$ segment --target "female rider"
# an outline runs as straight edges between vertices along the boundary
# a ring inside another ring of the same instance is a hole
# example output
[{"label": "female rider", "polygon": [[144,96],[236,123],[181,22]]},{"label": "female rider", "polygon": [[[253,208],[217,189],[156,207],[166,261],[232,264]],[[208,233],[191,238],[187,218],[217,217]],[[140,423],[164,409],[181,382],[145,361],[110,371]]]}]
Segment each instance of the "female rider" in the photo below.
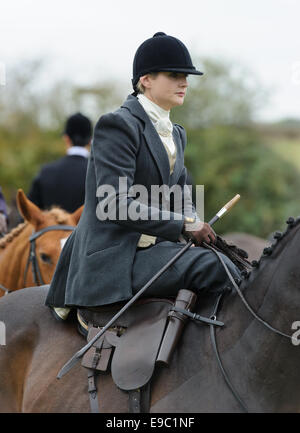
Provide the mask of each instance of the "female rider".
[{"label": "female rider", "polygon": [[[159,32],[141,44],[134,57],[132,82],[134,91],[119,109],[100,117],[95,128],[87,172],[84,210],[77,228],[69,237],[62,252],[51,284],[46,303],[63,317],[61,308],[76,306],[98,306],[128,300],[184,246],[182,235],[194,240],[195,247],[188,250],[149,288],[145,295],[162,297],[175,296],[180,289],[188,289],[198,293],[213,292],[218,293],[232,287],[214,252],[200,245],[204,242],[215,243],[215,233],[208,224],[199,220],[186,187],[186,169],[184,165],[184,151],[186,144],[186,135],[183,127],[170,121],[170,109],[183,104],[188,86],[187,79],[188,74],[203,75],[193,65],[189,52],[183,43],[176,38]],[[153,198],[155,187],[166,193],[176,186],[183,193],[181,199],[174,200]],[[235,278],[240,276],[238,269],[224,254],[224,260]],[[180,206],[184,200],[185,205],[182,210]]]}]

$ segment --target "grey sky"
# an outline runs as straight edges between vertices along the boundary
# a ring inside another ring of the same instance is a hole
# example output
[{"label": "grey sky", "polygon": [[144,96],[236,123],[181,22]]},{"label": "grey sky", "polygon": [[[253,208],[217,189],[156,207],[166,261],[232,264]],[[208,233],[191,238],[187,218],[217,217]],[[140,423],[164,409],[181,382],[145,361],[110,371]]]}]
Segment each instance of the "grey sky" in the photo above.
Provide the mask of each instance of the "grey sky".
[{"label": "grey sky", "polygon": [[127,0],[0,0],[0,61],[8,68],[22,60],[46,57],[50,82],[62,78],[85,84],[97,80],[114,79],[128,82],[129,91],[133,56],[138,45],[157,31],[163,31],[179,38],[186,44],[192,53],[200,56],[207,55],[240,63],[258,78],[262,85],[270,89],[272,98],[260,113],[261,119],[270,120],[288,116],[300,117],[300,2],[296,0],[227,0],[155,0],[147,1]]}]

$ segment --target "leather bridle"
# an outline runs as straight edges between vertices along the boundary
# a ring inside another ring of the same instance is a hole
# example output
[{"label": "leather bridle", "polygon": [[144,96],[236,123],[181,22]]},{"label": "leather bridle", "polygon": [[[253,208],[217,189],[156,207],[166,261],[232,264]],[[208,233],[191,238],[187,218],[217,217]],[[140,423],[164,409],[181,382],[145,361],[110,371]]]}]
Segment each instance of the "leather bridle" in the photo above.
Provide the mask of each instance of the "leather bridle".
[{"label": "leather bridle", "polygon": [[[4,293],[4,296],[8,294],[9,292],[10,294],[10,290],[6,288],[6,287],[1,284],[0,285],[0,291],[1,289]],[[4,237],[6,235],[2,232],[0,232],[0,238]]]},{"label": "leather bridle", "polygon": [[[24,274],[23,286],[26,287],[26,283],[28,271],[31,262],[32,265],[32,270],[34,281],[36,285],[41,285],[45,284],[42,276],[38,261],[36,255],[36,246],[35,242],[37,238],[38,238],[47,232],[56,230],[67,231],[72,231],[77,227],[69,225],[55,225],[49,226],[44,228],[37,232],[33,231],[33,232],[29,239],[30,245],[30,250],[25,269]],[[10,290],[1,284],[0,285],[0,290],[4,291],[4,296],[12,292],[14,290]]]},{"label": "leather bridle", "polygon": [[30,243],[30,250],[29,254],[24,273],[24,287],[26,287],[26,283],[28,271],[31,262],[32,265],[32,270],[34,281],[36,285],[41,285],[45,284],[40,270],[39,263],[36,256],[36,246],[35,241],[46,232],[57,230],[73,231],[75,228],[74,226],[66,225],[54,225],[52,226],[46,227],[37,232],[33,232],[29,239]]}]

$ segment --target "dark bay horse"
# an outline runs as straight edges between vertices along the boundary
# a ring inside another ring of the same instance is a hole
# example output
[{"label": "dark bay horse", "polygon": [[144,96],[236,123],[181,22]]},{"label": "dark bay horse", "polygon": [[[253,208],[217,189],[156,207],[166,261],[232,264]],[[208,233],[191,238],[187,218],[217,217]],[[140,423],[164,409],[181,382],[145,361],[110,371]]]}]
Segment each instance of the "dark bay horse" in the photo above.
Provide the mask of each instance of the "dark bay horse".
[{"label": "dark bay horse", "polygon": [[[87,373],[79,363],[60,380],[56,380],[57,373],[69,358],[85,344],[85,340],[78,334],[73,322],[57,323],[44,304],[47,286],[14,292],[0,300],[0,319],[6,326],[6,345],[0,346],[0,412],[90,412],[87,389]],[[300,350],[297,339],[286,338],[273,332],[253,317],[245,306],[236,292],[224,296],[216,318],[226,323],[224,327],[216,329],[216,338],[220,357],[234,387],[250,412],[300,412],[300,374],[299,370]],[[158,366],[152,380],[151,412],[183,413],[200,412],[242,412],[242,408],[225,383],[212,349],[209,330],[205,325],[189,322],[186,327],[181,341],[174,354],[170,367]],[[275,328],[289,335],[297,333],[295,326],[300,320],[300,220],[290,220],[286,231],[276,239],[271,247],[266,250],[248,278],[243,280],[240,289],[255,312]],[[100,408],[103,413],[128,412],[128,395],[116,387],[109,374],[103,374],[99,391]],[[208,318],[211,314],[216,299],[211,295],[198,299],[197,311]]]},{"label": "dark bay horse", "polygon": [[[17,203],[20,214],[24,217],[25,222],[15,228],[3,238],[0,241],[0,283],[3,288],[0,292],[0,297],[4,295],[5,289],[12,291],[26,287],[35,286],[42,283],[36,281],[31,263],[26,271],[30,250],[30,237],[33,232],[37,233],[41,231],[41,235],[35,240],[35,245],[36,267],[44,284],[50,283],[62,248],[62,242],[70,235],[71,231],[63,228],[67,226],[76,226],[80,218],[82,212],[83,206],[77,209],[74,213],[70,214],[62,209],[54,207],[47,211],[43,211],[33,203],[25,196],[24,192],[20,189],[17,194]],[[50,225],[53,229],[55,225],[57,229],[43,233]],[[61,226],[61,230],[57,227]]]}]

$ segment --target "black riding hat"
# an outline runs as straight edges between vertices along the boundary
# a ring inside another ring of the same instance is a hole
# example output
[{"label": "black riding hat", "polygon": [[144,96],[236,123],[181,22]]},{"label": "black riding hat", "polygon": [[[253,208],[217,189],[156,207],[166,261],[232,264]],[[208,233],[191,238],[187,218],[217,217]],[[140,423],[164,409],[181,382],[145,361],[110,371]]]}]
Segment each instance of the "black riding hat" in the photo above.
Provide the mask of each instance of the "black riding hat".
[{"label": "black riding hat", "polygon": [[83,146],[87,144],[91,138],[92,134],[92,124],[90,120],[85,116],[79,112],[72,115],[67,119],[63,133],[67,135],[72,139],[73,145]]},{"label": "black riding hat", "polygon": [[179,40],[162,32],[158,32],[152,37],[143,42],[139,47],[136,52],[133,63],[133,75],[132,82],[134,90],[139,80],[140,77],[151,72],[159,72],[163,71],[183,73],[197,75],[203,75],[203,73],[199,71],[194,67],[189,53],[185,45]]}]

